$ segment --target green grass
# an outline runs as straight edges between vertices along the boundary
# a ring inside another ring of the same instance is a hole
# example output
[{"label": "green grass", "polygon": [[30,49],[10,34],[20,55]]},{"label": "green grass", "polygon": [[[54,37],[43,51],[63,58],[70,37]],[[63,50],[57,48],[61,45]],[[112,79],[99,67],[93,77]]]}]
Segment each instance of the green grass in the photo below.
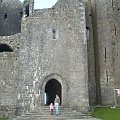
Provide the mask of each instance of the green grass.
[{"label": "green grass", "polygon": [[4,117],[0,117],[0,120],[8,120],[8,119]]},{"label": "green grass", "polygon": [[96,108],[95,109],[95,110],[92,115],[93,117],[98,118],[104,120],[120,120],[120,108],[114,108],[102,107],[98,107]]}]

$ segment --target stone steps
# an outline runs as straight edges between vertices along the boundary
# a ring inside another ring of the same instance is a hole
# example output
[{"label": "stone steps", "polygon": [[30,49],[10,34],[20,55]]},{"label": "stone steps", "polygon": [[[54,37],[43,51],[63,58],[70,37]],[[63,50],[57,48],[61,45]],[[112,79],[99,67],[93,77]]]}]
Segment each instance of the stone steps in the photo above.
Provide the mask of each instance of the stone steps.
[{"label": "stone steps", "polygon": [[29,113],[25,113],[27,114],[21,116],[17,116],[17,117],[10,120],[75,120],[80,119],[91,118],[90,115],[82,114],[82,113],[78,111],[72,110],[69,108],[65,108],[61,106],[60,107],[60,115],[58,116],[55,115],[55,111],[55,109],[53,113],[54,113],[53,115],[50,114],[49,107],[44,107],[40,108],[35,111]]},{"label": "stone steps", "polygon": [[[72,120],[70,119],[74,120],[78,119],[76,120],[82,119],[86,119],[87,118],[88,119],[88,117],[83,118],[85,117],[77,117],[79,118],[75,117],[64,117],[66,116],[62,117],[58,116],[48,117],[25,117],[19,116],[21,117],[14,118],[11,120],[65,120],[69,119]],[[89,117],[90,120],[92,118],[90,117]]]}]

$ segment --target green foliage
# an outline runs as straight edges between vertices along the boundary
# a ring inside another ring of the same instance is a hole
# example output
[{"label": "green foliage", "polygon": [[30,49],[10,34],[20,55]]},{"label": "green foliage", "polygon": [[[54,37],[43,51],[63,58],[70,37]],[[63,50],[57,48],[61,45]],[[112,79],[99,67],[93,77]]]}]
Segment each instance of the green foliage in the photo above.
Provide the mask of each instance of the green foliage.
[{"label": "green foliage", "polygon": [[97,107],[93,113],[92,116],[96,118],[98,118],[104,120],[120,120],[120,108],[116,108],[102,107]]}]

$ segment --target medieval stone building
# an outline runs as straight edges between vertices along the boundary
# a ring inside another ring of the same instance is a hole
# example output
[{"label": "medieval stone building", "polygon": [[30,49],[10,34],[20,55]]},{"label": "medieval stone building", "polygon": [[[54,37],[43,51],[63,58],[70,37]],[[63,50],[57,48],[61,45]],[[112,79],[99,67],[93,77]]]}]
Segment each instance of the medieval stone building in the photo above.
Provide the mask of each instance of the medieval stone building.
[{"label": "medieval stone building", "polygon": [[5,110],[8,115],[15,114],[20,115],[49,104],[53,102],[56,94],[60,96],[62,106],[69,107],[73,109],[77,109],[84,113],[87,113],[91,105],[106,105],[113,106],[116,100],[118,107],[120,104],[120,98],[115,95],[115,89],[120,88],[120,39],[120,0],[59,0],[52,8],[35,10],[33,5],[34,1],[32,0],[25,0],[23,4],[18,0],[0,0],[0,114],[3,115]]}]

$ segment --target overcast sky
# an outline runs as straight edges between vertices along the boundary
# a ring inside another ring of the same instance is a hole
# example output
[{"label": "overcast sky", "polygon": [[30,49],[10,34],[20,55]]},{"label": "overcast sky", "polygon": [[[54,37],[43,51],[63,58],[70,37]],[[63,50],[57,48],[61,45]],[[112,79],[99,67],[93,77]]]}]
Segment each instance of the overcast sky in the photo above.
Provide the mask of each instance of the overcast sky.
[{"label": "overcast sky", "polygon": [[[34,5],[34,9],[41,9],[46,8],[50,8],[59,0],[34,0],[35,4]],[[25,0],[20,0],[22,2]]]}]

